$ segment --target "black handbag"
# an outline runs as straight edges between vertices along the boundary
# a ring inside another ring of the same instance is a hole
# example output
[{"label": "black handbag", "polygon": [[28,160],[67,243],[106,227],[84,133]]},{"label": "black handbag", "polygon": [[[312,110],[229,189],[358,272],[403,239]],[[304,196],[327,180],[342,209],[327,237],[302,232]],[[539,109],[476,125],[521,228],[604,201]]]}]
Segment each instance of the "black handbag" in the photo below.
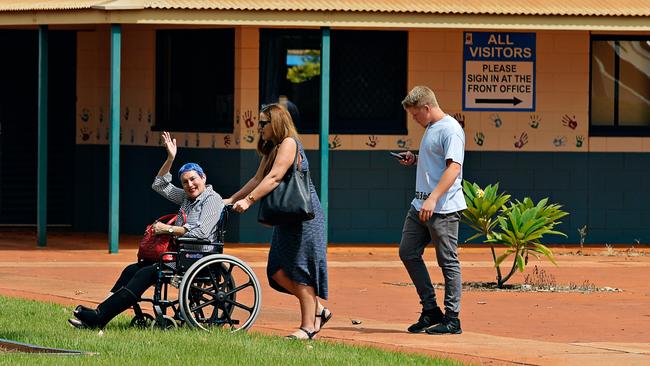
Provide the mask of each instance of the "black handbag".
[{"label": "black handbag", "polygon": [[272,191],[261,199],[258,215],[258,222],[268,225],[277,225],[292,224],[313,219],[315,216],[310,190],[311,180],[309,172],[303,172],[298,170],[297,165],[299,150],[297,146],[293,166],[287,172],[277,187]]}]

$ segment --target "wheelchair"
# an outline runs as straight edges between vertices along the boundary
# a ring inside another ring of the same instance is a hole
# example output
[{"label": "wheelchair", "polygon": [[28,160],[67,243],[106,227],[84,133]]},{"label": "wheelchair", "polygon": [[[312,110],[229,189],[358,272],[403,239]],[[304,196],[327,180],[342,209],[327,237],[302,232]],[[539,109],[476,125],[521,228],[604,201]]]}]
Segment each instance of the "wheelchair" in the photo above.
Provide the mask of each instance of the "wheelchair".
[{"label": "wheelchair", "polygon": [[[130,326],[145,328],[172,329],[187,324],[191,327],[209,331],[215,328],[226,328],[232,331],[247,330],[252,326],[259,314],[261,302],[261,288],[257,277],[249,265],[234,256],[223,254],[224,240],[228,218],[232,205],[227,205],[222,211],[221,216],[216,227],[216,243],[189,238],[175,238],[177,251],[163,253],[159,259],[157,278],[152,299],[143,297],[133,307],[135,314]],[[143,312],[139,302],[152,303],[153,315]],[[177,299],[170,300],[174,292],[178,292]]]}]

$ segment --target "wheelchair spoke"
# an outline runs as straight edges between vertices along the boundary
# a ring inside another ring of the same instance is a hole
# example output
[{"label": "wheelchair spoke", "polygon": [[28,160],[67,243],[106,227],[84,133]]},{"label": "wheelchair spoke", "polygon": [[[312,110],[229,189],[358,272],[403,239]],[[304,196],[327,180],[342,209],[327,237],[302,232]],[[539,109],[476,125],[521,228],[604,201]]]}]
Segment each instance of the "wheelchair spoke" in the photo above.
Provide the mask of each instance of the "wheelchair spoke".
[{"label": "wheelchair spoke", "polygon": [[217,300],[211,300],[201,304],[197,304],[197,306],[190,309],[191,312],[195,312],[204,308],[207,306],[213,305],[216,301]]},{"label": "wheelchair spoke", "polygon": [[[198,287],[195,285],[191,285],[191,289],[196,290],[196,291],[201,293],[206,294],[214,298],[215,295],[214,292],[208,291],[211,289],[206,289],[199,287]],[[214,290],[213,288],[212,290]]]},{"label": "wheelchair spoke", "polygon": [[249,282],[227,292],[226,295],[229,296],[242,290],[253,285],[252,281],[249,280]]},{"label": "wheelchair spoke", "polygon": [[210,276],[210,280],[212,284],[213,288],[220,288],[220,281],[221,275],[219,274],[217,279],[213,270],[209,269],[208,271]]},{"label": "wheelchair spoke", "polygon": [[226,302],[234,306],[238,307],[247,311],[251,314],[254,309],[245,305],[229,299],[225,299],[225,303]]}]

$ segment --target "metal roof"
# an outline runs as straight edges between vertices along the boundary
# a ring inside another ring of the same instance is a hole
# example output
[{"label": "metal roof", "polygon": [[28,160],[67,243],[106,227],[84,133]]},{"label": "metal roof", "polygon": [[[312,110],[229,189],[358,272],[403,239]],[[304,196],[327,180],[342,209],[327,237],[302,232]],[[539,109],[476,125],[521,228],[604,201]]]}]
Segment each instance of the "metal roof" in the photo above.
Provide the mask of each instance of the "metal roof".
[{"label": "metal roof", "polygon": [[482,0],[310,0],[293,1],[285,0],[34,0],[0,0],[0,11],[38,11],[91,9],[104,10],[122,10],[145,9],[263,11],[308,12],[340,12],[430,14],[463,15],[514,15],[547,16],[650,16],[650,0]]}]

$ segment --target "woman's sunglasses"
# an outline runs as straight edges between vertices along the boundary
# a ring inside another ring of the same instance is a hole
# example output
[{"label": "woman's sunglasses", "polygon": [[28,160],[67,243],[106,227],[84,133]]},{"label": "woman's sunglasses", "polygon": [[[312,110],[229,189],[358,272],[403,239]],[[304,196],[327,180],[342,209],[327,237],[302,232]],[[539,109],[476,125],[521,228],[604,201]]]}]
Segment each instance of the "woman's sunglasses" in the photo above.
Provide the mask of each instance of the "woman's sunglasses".
[{"label": "woman's sunglasses", "polygon": [[264,128],[266,124],[272,123],[271,122],[270,118],[269,120],[260,120],[259,123],[260,128]]}]

